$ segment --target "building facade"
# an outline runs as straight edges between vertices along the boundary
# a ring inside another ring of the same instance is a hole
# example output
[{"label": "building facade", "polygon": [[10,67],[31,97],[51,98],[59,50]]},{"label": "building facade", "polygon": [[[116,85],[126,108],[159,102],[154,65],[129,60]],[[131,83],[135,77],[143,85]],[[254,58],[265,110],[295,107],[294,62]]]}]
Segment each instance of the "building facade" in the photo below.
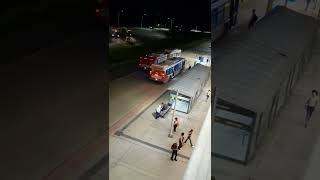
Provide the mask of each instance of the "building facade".
[{"label": "building facade", "polygon": [[219,38],[233,26],[237,23],[237,17],[239,4],[239,0],[211,0],[211,13],[212,19],[211,17],[212,40],[214,41],[218,39]]}]

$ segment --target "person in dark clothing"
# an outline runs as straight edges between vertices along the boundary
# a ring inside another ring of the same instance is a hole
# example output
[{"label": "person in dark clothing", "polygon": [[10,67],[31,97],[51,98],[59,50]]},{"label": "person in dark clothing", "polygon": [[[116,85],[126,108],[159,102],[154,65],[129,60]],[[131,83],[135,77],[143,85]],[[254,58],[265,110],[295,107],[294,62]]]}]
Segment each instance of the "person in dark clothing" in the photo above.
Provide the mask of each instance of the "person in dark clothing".
[{"label": "person in dark clothing", "polygon": [[180,150],[184,143],[184,134],[182,131],[180,138],[179,139],[179,143],[178,150]]},{"label": "person in dark clothing", "polygon": [[319,102],[319,100],[318,91],[316,90],[312,90],[312,96],[308,98],[308,99],[305,104],[306,115],[305,120],[305,129],[310,121],[312,114]]},{"label": "person in dark clothing", "polygon": [[175,142],[176,143],[172,144],[171,148],[172,150],[171,159],[173,162],[173,160],[177,161],[178,147],[177,143]]},{"label": "person in dark clothing", "polygon": [[191,138],[193,130],[194,129],[191,129],[188,134],[188,136],[184,142],[185,143],[189,140],[192,148],[193,147],[194,147],[192,143]]},{"label": "person in dark clothing", "polygon": [[252,14],[248,27],[250,30],[255,24],[258,19],[258,17],[255,12],[257,11],[254,9],[252,10]]},{"label": "person in dark clothing", "polygon": [[162,104],[162,110],[160,111],[163,111],[167,109],[168,107],[168,105],[163,103]]},{"label": "person in dark clothing", "polygon": [[178,127],[179,123],[178,119],[179,118],[175,117],[174,126],[174,132],[176,132],[176,128]]},{"label": "person in dark clothing", "polygon": [[188,69],[190,70],[191,69],[191,65],[190,64]]}]

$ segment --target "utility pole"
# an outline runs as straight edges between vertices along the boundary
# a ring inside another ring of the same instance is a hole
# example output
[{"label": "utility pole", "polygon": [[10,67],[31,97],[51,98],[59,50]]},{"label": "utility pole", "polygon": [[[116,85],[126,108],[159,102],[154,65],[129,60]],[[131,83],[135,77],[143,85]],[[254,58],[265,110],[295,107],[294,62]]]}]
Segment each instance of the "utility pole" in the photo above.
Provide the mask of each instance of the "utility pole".
[{"label": "utility pole", "polygon": [[283,6],[287,7],[288,1],[289,0],[285,0],[285,5]]},{"label": "utility pole", "polygon": [[120,10],[119,12],[118,10],[118,29],[120,26],[120,16],[123,11],[124,10]]},{"label": "utility pole", "polygon": [[144,16],[148,15],[147,14],[143,14],[141,18],[141,29],[143,26],[143,20]]},{"label": "utility pole", "polygon": [[176,93],[175,100],[175,104],[173,113],[172,118],[170,130],[168,137],[173,138],[173,130],[174,122],[175,114],[177,103],[177,98],[179,94],[179,90],[177,88]]}]

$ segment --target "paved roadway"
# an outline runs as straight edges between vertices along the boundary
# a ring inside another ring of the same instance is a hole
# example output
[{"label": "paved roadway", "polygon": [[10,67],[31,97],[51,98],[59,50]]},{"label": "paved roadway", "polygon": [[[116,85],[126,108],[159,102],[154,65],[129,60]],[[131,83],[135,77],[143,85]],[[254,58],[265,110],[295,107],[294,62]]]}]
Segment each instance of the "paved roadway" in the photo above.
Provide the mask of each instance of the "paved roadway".
[{"label": "paved roadway", "polygon": [[0,72],[1,89],[0,94],[0,100],[1,111],[0,115],[1,125],[1,134],[0,139],[2,143],[1,154],[1,179],[34,180],[41,179],[54,169],[60,166],[66,160],[106,130],[106,87],[105,81],[106,77],[103,68],[106,57],[105,34],[92,28],[72,38],[36,52],[31,55],[20,58],[15,63],[2,68]]},{"label": "paved roadway", "polygon": [[[121,124],[126,122],[121,122],[124,116],[130,116],[138,111],[138,107],[142,105],[143,102],[148,101],[148,98],[153,98],[150,96],[156,96],[160,94],[154,94],[150,95],[148,92],[156,90],[160,93],[161,91],[166,89],[170,84],[170,82],[166,84],[159,84],[148,80],[145,74],[138,71],[123,77],[110,82],[109,87],[109,128],[113,130],[117,129],[118,126],[121,126]],[[187,61],[187,65],[191,60],[191,59],[196,57],[197,55],[210,54],[210,39],[209,41],[197,45],[189,50],[184,51],[182,56],[186,57]],[[180,78],[177,76],[177,80]],[[185,66],[188,67],[188,65]]]}]

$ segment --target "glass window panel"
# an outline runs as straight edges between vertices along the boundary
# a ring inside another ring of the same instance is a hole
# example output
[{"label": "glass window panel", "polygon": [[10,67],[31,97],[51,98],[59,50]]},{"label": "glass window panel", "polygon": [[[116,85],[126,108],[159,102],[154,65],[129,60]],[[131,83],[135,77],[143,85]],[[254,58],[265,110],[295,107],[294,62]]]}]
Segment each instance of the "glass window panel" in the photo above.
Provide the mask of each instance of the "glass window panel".
[{"label": "glass window panel", "polygon": [[213,135],[213,152],[216,154],[221,155],[225,157],[244,162],[246,159],[246,154],[249,147],[249,141],[250,135],[247,131],[237,128],[225,125],[221,123],[215,123],[213,129],[214,134]]},{"label": "glass window panel", "polygon": [[235,113],[218,108],[216,109],[216,113],[215,115],[222,118],[227,119],[238,122],[244,124],[248,126],[252,126],[251,125],[253,121],[253,119],[247,116],[242,115],[237,113]]}]

